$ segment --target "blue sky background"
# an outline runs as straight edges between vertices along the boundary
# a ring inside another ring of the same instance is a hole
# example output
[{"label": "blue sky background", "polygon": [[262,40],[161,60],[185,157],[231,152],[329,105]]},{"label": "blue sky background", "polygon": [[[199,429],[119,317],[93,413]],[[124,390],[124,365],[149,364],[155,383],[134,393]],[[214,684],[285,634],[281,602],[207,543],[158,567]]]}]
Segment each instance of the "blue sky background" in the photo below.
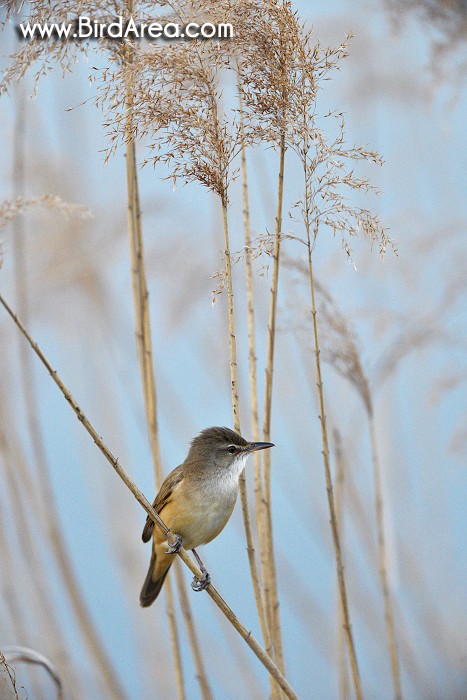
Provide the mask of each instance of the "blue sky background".
[{"label": "blue sky background", "polygon": [[[461,41],[447,57],[433,53],[442,33],[415,14],[399,15],[399,28],[379,3],[337,1],[295,4],[324,44],[336,45],[351,30],[350,56],[319,96],[323,114],[331,107],[345,111],[348,143],[369,144],[384,156],[384,168],[360,167],[383,192],[360,201],[380,215],[398,246],[398,258],[389,252],[382,260],[366,241],[354,240],[354,268],[331,236],[319,238],[314,267],[358,337],[363,361],[373,387],[385,500],[390,582],[395,606],[405,698],[461,699],[467,690],[465,594],[466,320],[464,300],[466,269],[465,127],[466,97],[460,66],[466,50]],[[37,209],[24,216],[29,314],[28,327],[96,428],[150,500],[154,490],[135,346],[126,226],[124,157],[121,151],[104,166],[102,116],[90,101],[67,112],[95,94],[87,79],[93,58],[62,80],[59,69],[40,82],[37,98],[25,101],[14,91],[0,100],[4,142],[0,155],[2,200],[12,197],[13,140],[16,104],[25,110],[26,195],[49,193],[90,208],[92,219]],[[273,415],[273,511],[287,676],[301,698],[338,697],[336,588],[322,464],[306,286],[296,273],[284,268],[281,274]],[[42,367],[34,364],[41,427],[61,525],[83,595],[128,698],[175,698],[164,600],[143,611],[137,601],[150,553],[139,540],[145,514],[93,445]],[[141,171],[140,180],[163,457],[166,473],[182,461],[191,438],[206,425],[231,425],[225,297],[211,305],[212,276],[221,266],[221,222],[216,200],[196,185],[178,186],[175,192],[148,167]],[[377,570],[370,454],[363,407],[355,392],[327,366],[324,377],[330,423],[342,432],[350,485],[344,496],[344,543],[352,621],[366,698],[385,698],[392,696]],[[101,682],[71,613],[43,527],[43,505],[20,483],[30,516],[22,523],[5,476],[12,463],[1,453],[0,497],[4,546],[0,593],[7,620],[0,631],[0,644],[26,644],[51,657],[59,668],[66,655],[50,634],[33,581],[43,575],[83,688],[70,697],[102,697]],[[215,698],[265,697],[267,674],[206,596],[189,593]],[[202,552],[217,588],[245,625],[260,639],[249,575],[239,506],[225,531]],[[32,474],[36,457],[28,432],[20,379],[18,334],[3,313],[1,317],[1,420],[11,445],[21,446]],[[273,151],[250,154],[252,226],[257,234],[273,228],[277,159]],[[235,267],[242,432],[249,438],[247,347],[243,267]],[[261,260],[256,279],[259,394],[262,398],[270,269],[261,275]],[[379,363],[417,329],[430,331],[430,342],[409,352],[383,384],[378,383]],[[12,229],[2,230],[1,292],[15,306]],[[200,697],[185,633],[179,619],[188,698]],[[233,251],[241,248],[243,236],[238,183],[230,212]],[[291,157],[287,163],[285,198],[288,208],[300,192],[300,172]],[[33,573],[22,544],[22,529],[31,530],[44,568]],[[8,591],[16,588],[28,631],[23,639]],[[13,51],[16,37],[10,24],[0,35],[1,54]],[[298,256],[301,249],[287,243],[285,253]]]}]

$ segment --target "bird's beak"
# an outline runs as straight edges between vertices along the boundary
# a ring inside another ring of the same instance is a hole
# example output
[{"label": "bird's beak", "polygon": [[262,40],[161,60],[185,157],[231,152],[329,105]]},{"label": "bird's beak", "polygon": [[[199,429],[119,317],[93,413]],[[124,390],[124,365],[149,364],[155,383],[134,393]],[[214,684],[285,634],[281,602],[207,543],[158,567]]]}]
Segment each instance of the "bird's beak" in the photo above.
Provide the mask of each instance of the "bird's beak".
[{"label": "bird's beak", "polygon": [[250,443],[249,443],[247,447],[246,446],[247,451],[256,451],[261,450],[272,447],[275,445],[273,443],[265,442],[252,442]]}]

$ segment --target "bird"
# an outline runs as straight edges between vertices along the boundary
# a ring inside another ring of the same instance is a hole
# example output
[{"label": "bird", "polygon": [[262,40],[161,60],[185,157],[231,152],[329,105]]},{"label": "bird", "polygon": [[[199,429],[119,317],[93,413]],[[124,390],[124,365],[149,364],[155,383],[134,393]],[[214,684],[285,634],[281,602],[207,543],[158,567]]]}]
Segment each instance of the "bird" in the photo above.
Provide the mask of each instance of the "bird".
[{"label": "bird", "polygon": [[152,536],[152,554],[147,574],[140,593],[140,603],[142,607],[149,607],[159,595],[176,553],[183,547],[192,551],[200,566],[203,578],[193,578],[192,587],[196,592],[205,589],[211,582],[210,576],[197,553],[196,548],[213,540],[225,527],[233,511],[237,497],[240,477],[248,456],[255,451],[273,447],[273,442],[249,442],[238,433],[226,427],[208,427],[193,439],[186,460],[165,477],[152,506],[172,532],[168,542],[167,536],[148,516],[142,534],[142,542],[149,542]]}]

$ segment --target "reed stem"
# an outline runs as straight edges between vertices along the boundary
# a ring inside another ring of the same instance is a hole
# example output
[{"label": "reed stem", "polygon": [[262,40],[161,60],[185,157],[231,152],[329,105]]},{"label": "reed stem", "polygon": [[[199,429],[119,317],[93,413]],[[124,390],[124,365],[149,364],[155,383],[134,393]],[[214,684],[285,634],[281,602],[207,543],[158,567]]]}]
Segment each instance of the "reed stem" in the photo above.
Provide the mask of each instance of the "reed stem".
[{"label": "reed stem", "polygon": [[[271,491],[271,455],[264,453],[263,460],[264,487],[263,494],[263,515],[264,523],[260,533],[261,557],[263,576],[264,594],[272,640],[278,665],[283,671],[284,665],[280,624],[278,590],[273,541]],[[273,268],[270,297],[265,374],[265,391],[263,433],[263,441],[271,441],[271,421],[274,356],[278,288],[279,276],[283,202],[285,155],[286,148],[285,135],[281,135],[280,147],[277,205],[273,259]]]},{"label": "reed stem", "polygon": [[[58,570],[81,633],[88,647],[89,653],[100,673],[101,682],[111,698],[115,700],[123,700],[126,696],[106,651],[103,646],[77,582],[77,578],[62,533],[48,466],[47,457],[39,420],[40,412],[35,388],[34,375],[30,354],[25,352],[24,343],[19,350],[21,382],[25,406],[27,427],[30,437],[38,475],[37,484],[39,505],[43,507],[49,542],[52,554],[57,563]],[[25,239],[21,217],[15,217],[12,223],[15,242],[13,249],[13,261],[17,303],[25,319],[29,319],[29,301],[27,287],[27,269],[25,255]],[[17,197],[23,195],[25,186],[24,139],[24,104],[17,110],[18,120],[15,125],[14,154],[15,165],[14,170],[13,186]],[[58,643],[65,643],[52,614],[49,621],[56,627]],[[44,591],[44,606],[52,613],[48,598],[48,594]],[[39,563],[35,551],[31,562]]]},{"label": "reed stem", "polygon": [[[132,108],[133,98],[132,79],[128,73],[125,80],[126,100],[126,135],[127,218],[131,260],[131,274],[137,343],[146,415],[156,487],[158,490],[163,480],[157,418],[156,390],[153,363],[149,300],[144,260],[144,250],[136,159],[136,149],[133,134],[133,115]],[[174,600],[171,580],[169,578],[165,587],[171,644],[174,661],[178,700],[186,700],[180,644],[174,607]],[[133,59],[133,48],[129,45],[125,46],[125,59],[130,67]],[[133,11],[133,2],[129,0],[127,4],[127,13],[131,18]]]},{"label": "reed stem", "polygon": [[[99,435],[71,394],[38,345],[31,337],[22,323],[0,293],[0,302],[28,342],[75,413],[78,419],[91,437],[98,448],[155,524],[168,538],[173,534],[165,524],[142,493]],[[265,652],[251,633],[240,621],[226,603],[211,583],[206,589],[207,593],[219,608],[269,672],[275,679],[290,700],[298,700],[298,696],[274,662]],[[183,547],[178,554],[194,575],[200,579],[202,572]]]},{"label": "reed stem", "polygon": [[321,371],[320,352],[315,299],[315,289],[312,262],[311,243],[308,228],[308,260],[314,340],[318,395],[319,403],[323,461],[325,476],[331,527],[337,571],[338,584],[344,624],[344,628],[352,674],[355,693],[358,700],[363,698],[356,653],[351,627],[347,595],[339,533],[334,500],[330,466],[328,439],[323,386]]},{"label": "reed stem", "polygon": [[[236,344],[236,337],[233,288],[227,212],[227,206],[223,201],[222,208],[227,282],[228,300],[229,340],[231,387],[234,428],[238,433],[241,433],[239,411],[238,386]],[[249,508],[245,475],[244,470],[239,479],[239,490],[247,547],[247,552],[255,600],[262,629],[264,624],[264,609],[262,604],[261,591],[256,560],[251,519]]]},{"label": "reed stem", "polygon": [[[240,114],[241,148],[242,193],[243,203],[243,219],[246,255],[245,260],[247,303],[247,311],[249,374],[252,440],[260,441],[259,405],[257,382],[257,368],[255,334],[254,294],[251,246],[250,213],[248,191],[248,178],[246,154],[244,143],[243,106],[241,92],[239,88]],[[263,496],[263,490],[261,468],[261,458],[258,452],[254,452],[254,485],[257,529],[264,539]],[[254,591],[264,643],[268,654],[272,653],[272,645],[259,576]]]}]

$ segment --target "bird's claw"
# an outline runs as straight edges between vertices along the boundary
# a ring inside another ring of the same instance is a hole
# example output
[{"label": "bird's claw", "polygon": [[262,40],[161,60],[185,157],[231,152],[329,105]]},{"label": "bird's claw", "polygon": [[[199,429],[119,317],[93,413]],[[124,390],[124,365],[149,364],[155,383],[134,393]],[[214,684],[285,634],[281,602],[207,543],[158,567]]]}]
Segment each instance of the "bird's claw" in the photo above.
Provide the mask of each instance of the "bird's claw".
[{"label": "bird's claw", "polygon": [[182,538],[180,535],[176,534],[172,534],[171,541],[172,542],[168,542],[169,547],[166,551],[167,554],[175,554],[179,553],[182,547]]},{"label": "bird's claw", "polygon": [[192,589],[197,592],[201,591],[205,589],[210,585],[211,581],[210,574],[205,570],[201,578],[195,576],[191,584]]}]

